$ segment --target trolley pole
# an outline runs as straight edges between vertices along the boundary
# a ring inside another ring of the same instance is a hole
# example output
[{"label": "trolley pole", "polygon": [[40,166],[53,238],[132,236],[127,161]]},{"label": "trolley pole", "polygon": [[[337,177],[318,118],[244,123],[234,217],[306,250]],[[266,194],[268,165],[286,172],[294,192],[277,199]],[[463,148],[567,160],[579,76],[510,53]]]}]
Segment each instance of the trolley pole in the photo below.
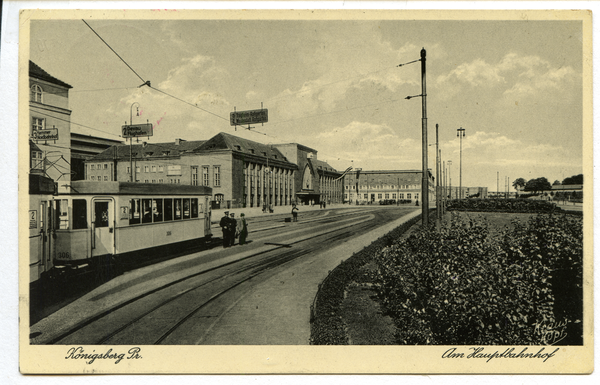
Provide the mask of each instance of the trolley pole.
[{"label": "trolley pole", "polygon": [[439,139],[438,133],[439,129],[439,124],[436,124],[436,217],[438,222],[441,221],[441,202],[440,185],[439,181],[440,177],[440,169],[439,164],[440,160]]},{"label": "trolley pole", "polygon": [[447,165],[448,163],[448,168],[449,186],[449,198],[451,201],[452,197],[452,191],[451,174],[451,170],[452,160],[448,160]]}]

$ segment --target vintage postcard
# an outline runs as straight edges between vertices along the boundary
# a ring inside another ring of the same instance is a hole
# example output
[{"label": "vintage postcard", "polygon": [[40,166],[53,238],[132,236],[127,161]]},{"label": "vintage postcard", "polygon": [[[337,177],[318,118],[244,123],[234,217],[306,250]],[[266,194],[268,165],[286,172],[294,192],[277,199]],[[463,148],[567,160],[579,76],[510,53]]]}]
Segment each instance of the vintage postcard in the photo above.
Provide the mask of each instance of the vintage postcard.
[{"label": "vintage postcard", "polygon": [[592,14],[588,11],[204,10],[24,10],[19,15],[19,187],[19,251],[19,368],[25,374],[463,374],[467,373],[586,374],[593,372]]}]

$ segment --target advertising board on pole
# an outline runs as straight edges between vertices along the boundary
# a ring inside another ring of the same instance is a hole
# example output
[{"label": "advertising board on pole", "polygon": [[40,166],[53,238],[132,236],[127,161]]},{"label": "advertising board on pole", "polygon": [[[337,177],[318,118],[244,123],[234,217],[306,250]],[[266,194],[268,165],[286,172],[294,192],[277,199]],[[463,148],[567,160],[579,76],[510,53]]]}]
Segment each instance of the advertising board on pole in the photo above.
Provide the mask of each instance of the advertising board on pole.
[{"label": "advertising board on pole", "polygon": [[264,123],[268,122],[268,109],[256,109],[258,110],[236,111],[230,113],[230,123],[232,126],[249,124]]},{"label": "advertising board on pole", "polygon": [[151,123],[144,123],[146,124],[124,125],[122,127],[122,138],[142,137],[147,136],[145,137],[153,136],[153,127]]}]

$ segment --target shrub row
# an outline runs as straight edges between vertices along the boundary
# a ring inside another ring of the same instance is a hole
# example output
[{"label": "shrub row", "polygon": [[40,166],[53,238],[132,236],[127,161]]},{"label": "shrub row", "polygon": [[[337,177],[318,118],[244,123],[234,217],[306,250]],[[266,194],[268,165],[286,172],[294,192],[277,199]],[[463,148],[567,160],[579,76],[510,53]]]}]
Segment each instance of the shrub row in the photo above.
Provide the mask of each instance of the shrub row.
[{"label": "shrub row", "polygon": [[547,336],[539,326],[566,320],[571,326],[569,343],[581,343],[582,301],[582,218],[563,215],[540,215],[531,218],[527,227],[516,222],[514,230],[506,230],[500,237],[488,238],[488,226],[483,219],[464,219],[453,213],[450,227],[443,227],[440,234],[432,228],[416,232],[403,241],[391,245],[380,252],[376,258],[378,266],[376,288],[385,313],[391,316],[397,328],[396,340],[400,344],[502,344],[506,345],[547,343]]},{"label": "shrub row", "polygon": [[461,211],[484,212],[493,212],[497,211],[501,212],[520,213],[550,213],[562,210],[552,202],[541,200],[513,199],[466,199],[458,200],[449,200],[447,207],[447,211]]},{"label": "shrub row", "polygon": [[344,291],[348,284],[361,279],[360,268],[369,262],[385,248],[393,244],[400,236],[421,219],[417,216],[388,233],[353,255],[332,270],[319,287],[311,312],[311,334],[310,343],[314,345],[347,345],[348,341],[344,323],[338,312],[344,298]]}]

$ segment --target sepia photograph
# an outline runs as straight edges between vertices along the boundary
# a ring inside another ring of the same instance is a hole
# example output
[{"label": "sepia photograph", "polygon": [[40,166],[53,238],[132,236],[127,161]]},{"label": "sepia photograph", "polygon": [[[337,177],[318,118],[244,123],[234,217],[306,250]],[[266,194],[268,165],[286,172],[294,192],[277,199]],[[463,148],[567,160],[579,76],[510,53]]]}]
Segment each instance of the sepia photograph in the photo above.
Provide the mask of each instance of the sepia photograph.
[{"label": "sepia photograph", "polygon": [[20,12],[18,74],[19,367],[23,374],[144,373],[235,374],[414,373],[591,373],[593,369],[593,322],[592,15],[589,11],[191,10],[26,10]]}]

